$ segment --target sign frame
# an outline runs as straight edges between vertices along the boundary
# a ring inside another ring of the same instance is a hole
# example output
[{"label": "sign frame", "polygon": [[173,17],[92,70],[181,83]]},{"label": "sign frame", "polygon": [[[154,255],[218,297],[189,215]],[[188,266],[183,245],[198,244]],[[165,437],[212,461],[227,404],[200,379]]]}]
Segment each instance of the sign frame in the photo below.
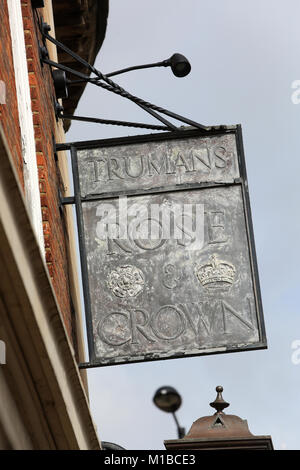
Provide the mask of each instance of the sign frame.
[{"label": "sign frame", "polygon": [[[179,131],[158,133],[89,141],[76,142],[58,145],[56,150],[70,150],[73,177],[74,197],[63,198],[62,204],[75,204],[77,221],[78,235],[85,313],[89,361],[78,366],[82,368],[99,367],[132,363],[136,363],[206,355],[264,349],[267,349],[267,342],[264,321],[254,237],[249,195],[241,125],[234,126],[218,126],[205,130],[187,128]],[[86,250],[83,212],[82,203],[125,196],[154,194],[160,192],[181,191],[185,189],[199,189],[217,187],[233,186],[240,185],[243,199],[245,222],[254,295],[256,307],[259,342],[243,345],[242,348],[234,344],[219,351],[212,348],[206,351],[202,349],[195,353],[177,354],[170,357],[159,357],[149,354],[141,355],[137,358],[133,357],[120,358],[111,362],[100,362],[95,353],[95,346],[93,338],[92,311]],[[159,189],[134,189],[117,192],[108,192],[104,194],[81,196],[80,179],[78,164],[78,151],[105,147],[105,148],[131,144],[135,144],[198,137],[205,137],[220,136],[231,133],[235,136],[238,164],[240,176],[230,183],[221,182],[187,183],[173,188]]]}]

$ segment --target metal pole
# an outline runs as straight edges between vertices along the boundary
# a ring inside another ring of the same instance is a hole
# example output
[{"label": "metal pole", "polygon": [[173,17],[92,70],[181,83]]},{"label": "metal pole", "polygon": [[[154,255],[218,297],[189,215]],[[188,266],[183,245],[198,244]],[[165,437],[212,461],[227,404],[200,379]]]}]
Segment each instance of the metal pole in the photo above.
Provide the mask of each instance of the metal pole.
[{"label": "metal pole", "polygon": [[177,418],[175,412],[172,412],[172,414],[176,424],[178,436],[178,439],[182,439],[185,435],[185,428],[180,426]]}]

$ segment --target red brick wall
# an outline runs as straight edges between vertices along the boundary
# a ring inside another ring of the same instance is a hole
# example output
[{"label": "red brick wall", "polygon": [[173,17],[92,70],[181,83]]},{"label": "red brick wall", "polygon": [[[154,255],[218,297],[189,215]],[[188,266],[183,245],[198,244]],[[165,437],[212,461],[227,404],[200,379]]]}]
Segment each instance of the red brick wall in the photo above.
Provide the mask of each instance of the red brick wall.
[{"label": "red brick wall", "polygon": [[[66,228],[64,224],[64,217],[59,208],[58,191],[63,189],[61,180],[54,154],[54,139],[56,120],[53,106],[55,95],[51,71],[48,65],[40,63],[38,44],[43,42],[36,22],[35,13],[32,8],[30,0],[14,0],[21,2],[31,98],[40,190],[46,262],[56,296],[68,334],[76,350],[75,327],[73,321],[68,273]],[[23,184],[23,175],[20,132],[19,126],[16,93],[13,80],[14,74],[12,60],[12,54],[9,36],[9,26],[7,9],[5,0],[0,0],[1,21],[0,26],[1,37],[0,48],[0,78],[7,83],[7,104],[0,107],[1,119],[18,172],[21,183]],[[43,10],[39,9],[37,14],[41,15]]]},{"label": "red brick wall", "polygon": [[[59,189],[63,192],[63,187],[54,153],[54,138],[56,123],[54,108],[55,95],[50,67],[45,64],[41,64],[39,54],[39,42],[42,46],[42,40],[30,0],[21,0],[28,67],[35,137],[41,199],[42,218],[45,243],[46,260],[56,296],[63,316],[66,328],[70,338],[74,342],[75,337],[73,333],[71,302],[69,286],[66,240],[66,229],[63,215],[60,211],[58,195]],[[38,11],[40,19],[42,15],[42,9]]]},{"label": "red brick wall", "polygon": [[6,0],[0,0],[0,10],[1,14],[0,29],[0,79],[5,83],[6,93],[6,104],[0,104],[0,121],[6,137],[9,147],[9,149],[13,158],[20,182],[24,191],[23,168],[23,163],[21,143],[21,136],[19,122],[18,112],[14,70],[10,34],[9,18]]}]

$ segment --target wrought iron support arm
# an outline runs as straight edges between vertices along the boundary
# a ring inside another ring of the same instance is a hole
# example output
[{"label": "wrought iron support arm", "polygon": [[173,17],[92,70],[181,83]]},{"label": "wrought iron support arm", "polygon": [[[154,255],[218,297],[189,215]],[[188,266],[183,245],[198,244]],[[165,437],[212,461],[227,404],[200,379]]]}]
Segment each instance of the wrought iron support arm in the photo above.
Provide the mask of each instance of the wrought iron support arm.
[{"label": "wrought iron support arm", "polygon": [[[130,123],[126,121],[122,121],[104,120],[93,118],[87,118],[81,117],[81,119],[78,119],[79,117],[68,115],[68,116],[63,114],[63,109],[58,109],[57,117],[62,118],[92,122],[97,122],[102,124],[106,124],[123,125],[129,127],[134,127],[147,128],[155,130],[172,131],[176,130],[178,128],[164,118],[156,113],[152,110],[141,104],[136,103],[143,109],[150,114],[160,121],[166,125],[164,126],[157,126],[149,124],[135,123]],[[114,91],[111,86],[100,82],[98,78],[97,81],[87,75],[86,75],[71,68],[55,62],[45,57],[44,56],[43,62],[49,65],[79,77],[86,82],[90,82],[109,91],[115,92]]]},{"label": "wrought iron support arm", "polygon": [[43,22],[41,28],[44,38],[55,44],[55,45],[68,54],[74,59],[86,67],[91,72],[95,74],[97,78],[85,75],[70,68],[54,62],[44,57],[40,60],[50,65],[61,69],[78,76],[78,77],[98,86],[121,96],[133,102],[144,109],[147,112],[157,119],[164,123],[167,128],[166,130],[178,130],[178,128],[158,114],[157,112],[165,115],[201,130],[207,130],[210,128],[189,119],[144,100],[131,94],[121,87],[107,76],[103,74],[93,66],[56,39],[49,35],[50,26],[44,23]]}]

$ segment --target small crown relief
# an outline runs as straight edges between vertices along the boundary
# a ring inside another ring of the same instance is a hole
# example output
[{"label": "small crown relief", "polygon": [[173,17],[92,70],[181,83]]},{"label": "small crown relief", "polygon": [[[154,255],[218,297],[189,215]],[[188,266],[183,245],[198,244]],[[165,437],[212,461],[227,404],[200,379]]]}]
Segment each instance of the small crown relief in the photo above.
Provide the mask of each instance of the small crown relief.
[{"label": "small crown relief", "polygon": [[229,289],[234,282],[236,273],[236,269],[234,265],[226,261],[218,260],[216,253],[209,257],[209,262],[205,264],[196,267],[195,272],[198,280],[203,287],[209,289],[220,289],[222,288]]},{"label": "small crown relief", "polygon": [[110,272],[107,279],[107,285],[112,291],[115,296],[123,298],[128,298],[137,296],[143,289],[145,284],[145,280],[143,272],[138,268],[134,266],[130,265],[118,267]]}]

